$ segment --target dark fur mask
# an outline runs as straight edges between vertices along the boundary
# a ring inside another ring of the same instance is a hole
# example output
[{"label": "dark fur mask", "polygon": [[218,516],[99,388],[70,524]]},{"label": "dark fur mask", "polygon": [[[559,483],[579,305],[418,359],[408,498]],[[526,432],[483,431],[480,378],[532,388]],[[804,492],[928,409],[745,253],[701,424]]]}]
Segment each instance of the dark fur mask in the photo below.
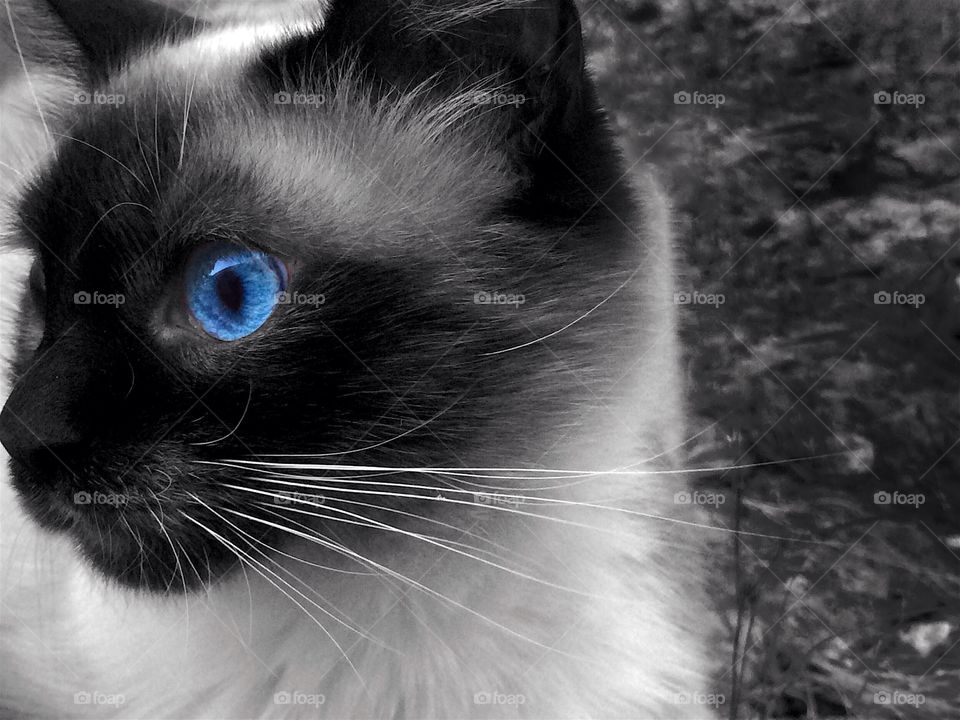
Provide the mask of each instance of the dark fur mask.
[{"label": "dark fur mask", "polygon": [[[42,525],[70,532],[95,567],[126,586],[177,591],[181,565],[189,565],[182,590],[226,573],[237,559],[208,529],[239,547],[277,543],[276,529],[249,516],[301,527],[339,521],[340,539],[355,549],[372,542],[378,516],[402,526],[409,514],[462,523],[476,508],[432,502],[444,483],[437,473],[410,473],[410,496],[370,494],[367,508],[348,504],[326,483],[311,497],[279,503],[285,474],[262,464],[293,454],[351,467],[311,473],[376,491],[381,468],[534,467],[588,401],[602,399],[637,345],[640,300],[631,280],[644,268],[643,248],[626,226],[637,221],[618,157],[585,71],[577,13],[571,0],[513,3],[480,12],[457,0],[409,3],[353,0],[335,3],[322,28],[299,31],[252,54],[215,58],[191,47],[211,30],[146,3],[48,3],[80,52],[91,97],[109,100],[78,104],[59,118],[57,150],[20,202],[18,234],[38,257],[23,304],[14,390],[0,417],[0,438],[12,457],[15,485],[27,508]],[[291,293],[322,300],[280,305],[258,332],[229,343],[206,336],[185,317],[182,274],[191,252],[216,241],[268,251],[288,263]],[[302,513],[320,504],[331,521]],[[498,292],[507,304],[483,302]],[[365,520],[344,526],[350,512]]]}]

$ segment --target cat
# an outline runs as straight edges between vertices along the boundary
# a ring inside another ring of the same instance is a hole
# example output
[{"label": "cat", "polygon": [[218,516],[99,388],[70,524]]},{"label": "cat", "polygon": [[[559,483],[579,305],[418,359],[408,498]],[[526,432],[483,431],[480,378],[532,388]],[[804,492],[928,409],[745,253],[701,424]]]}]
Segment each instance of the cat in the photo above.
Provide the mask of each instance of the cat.
[{"label": "cat", "polygon": [[673,297],[673,240],[668,203],[648,169],[623,161],[586,68],[578,12],[572,0],[336,0],[293,23],[221,26],[145,0],[8,2],[3,133],[5,372],[0,432],[3,448],[2,717],[247,718],[708,717],[711,709],[690,701],[708,689],[710,636],[695,508],[682,502],[683,405]]}]

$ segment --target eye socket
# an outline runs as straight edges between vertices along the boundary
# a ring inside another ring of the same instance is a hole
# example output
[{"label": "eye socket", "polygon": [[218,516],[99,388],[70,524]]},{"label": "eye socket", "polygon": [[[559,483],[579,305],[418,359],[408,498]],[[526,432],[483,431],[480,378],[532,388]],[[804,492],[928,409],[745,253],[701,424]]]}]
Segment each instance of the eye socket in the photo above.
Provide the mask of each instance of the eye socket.
[{"label": "eye socket", "polygon": [[216,244],[201,248],[194,253],[188,262],[185,281],[185,297],[188,310],[194,321],[209,335],[223,341],[237,340],[251,334],[265,323],[278,303],[280,294],[286,290],[288,277],[286,266],[278,258],[263,252],[226,244]]}]

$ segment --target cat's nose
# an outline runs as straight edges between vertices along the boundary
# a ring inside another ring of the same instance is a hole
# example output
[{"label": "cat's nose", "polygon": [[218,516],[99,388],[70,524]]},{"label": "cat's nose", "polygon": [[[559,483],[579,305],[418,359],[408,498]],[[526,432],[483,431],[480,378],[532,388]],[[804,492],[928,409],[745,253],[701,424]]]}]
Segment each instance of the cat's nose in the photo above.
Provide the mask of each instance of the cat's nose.
[{"label": "cat's nose", "polygon": [[19,391],[19,387],[5,405],[0,415],[0,443],[14,459],[30,466],[38,466],[45,462],[66,462],[63,455],[72,454],[83,444],[84,436],[77,426],[64,420],[54,408],[29,407],[33,404],[27,393]]},{"label": "cat's nose", "polygon": [[104,420],[114,406],[116,393],[113,389],[112,368],[94,349],[69,340],[60,343],[42,344],[37,352],[37,360],[18,380],[0,415],[0,442],[14,459],[31,466],[57,464],[70,466],[70,459],[84,452],[104,426]]}]

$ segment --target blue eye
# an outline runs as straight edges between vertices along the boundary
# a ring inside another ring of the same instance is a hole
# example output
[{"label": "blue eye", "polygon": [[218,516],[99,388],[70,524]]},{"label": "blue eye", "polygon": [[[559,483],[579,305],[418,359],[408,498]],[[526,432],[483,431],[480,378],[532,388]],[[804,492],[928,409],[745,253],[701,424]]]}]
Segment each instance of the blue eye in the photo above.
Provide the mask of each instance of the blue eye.
[{"label": "blue eye", "polygon": [[284,264],[277,258],[262,252],[229,245],[220,244],[203,248],[195,252],[188,263],[186,279],[186,304],[192,316],[206,333],[220,340],[231,341],[247,336],[262,326],[270,316],[278,302],[278,295],[286,290],[287,274]]}]

